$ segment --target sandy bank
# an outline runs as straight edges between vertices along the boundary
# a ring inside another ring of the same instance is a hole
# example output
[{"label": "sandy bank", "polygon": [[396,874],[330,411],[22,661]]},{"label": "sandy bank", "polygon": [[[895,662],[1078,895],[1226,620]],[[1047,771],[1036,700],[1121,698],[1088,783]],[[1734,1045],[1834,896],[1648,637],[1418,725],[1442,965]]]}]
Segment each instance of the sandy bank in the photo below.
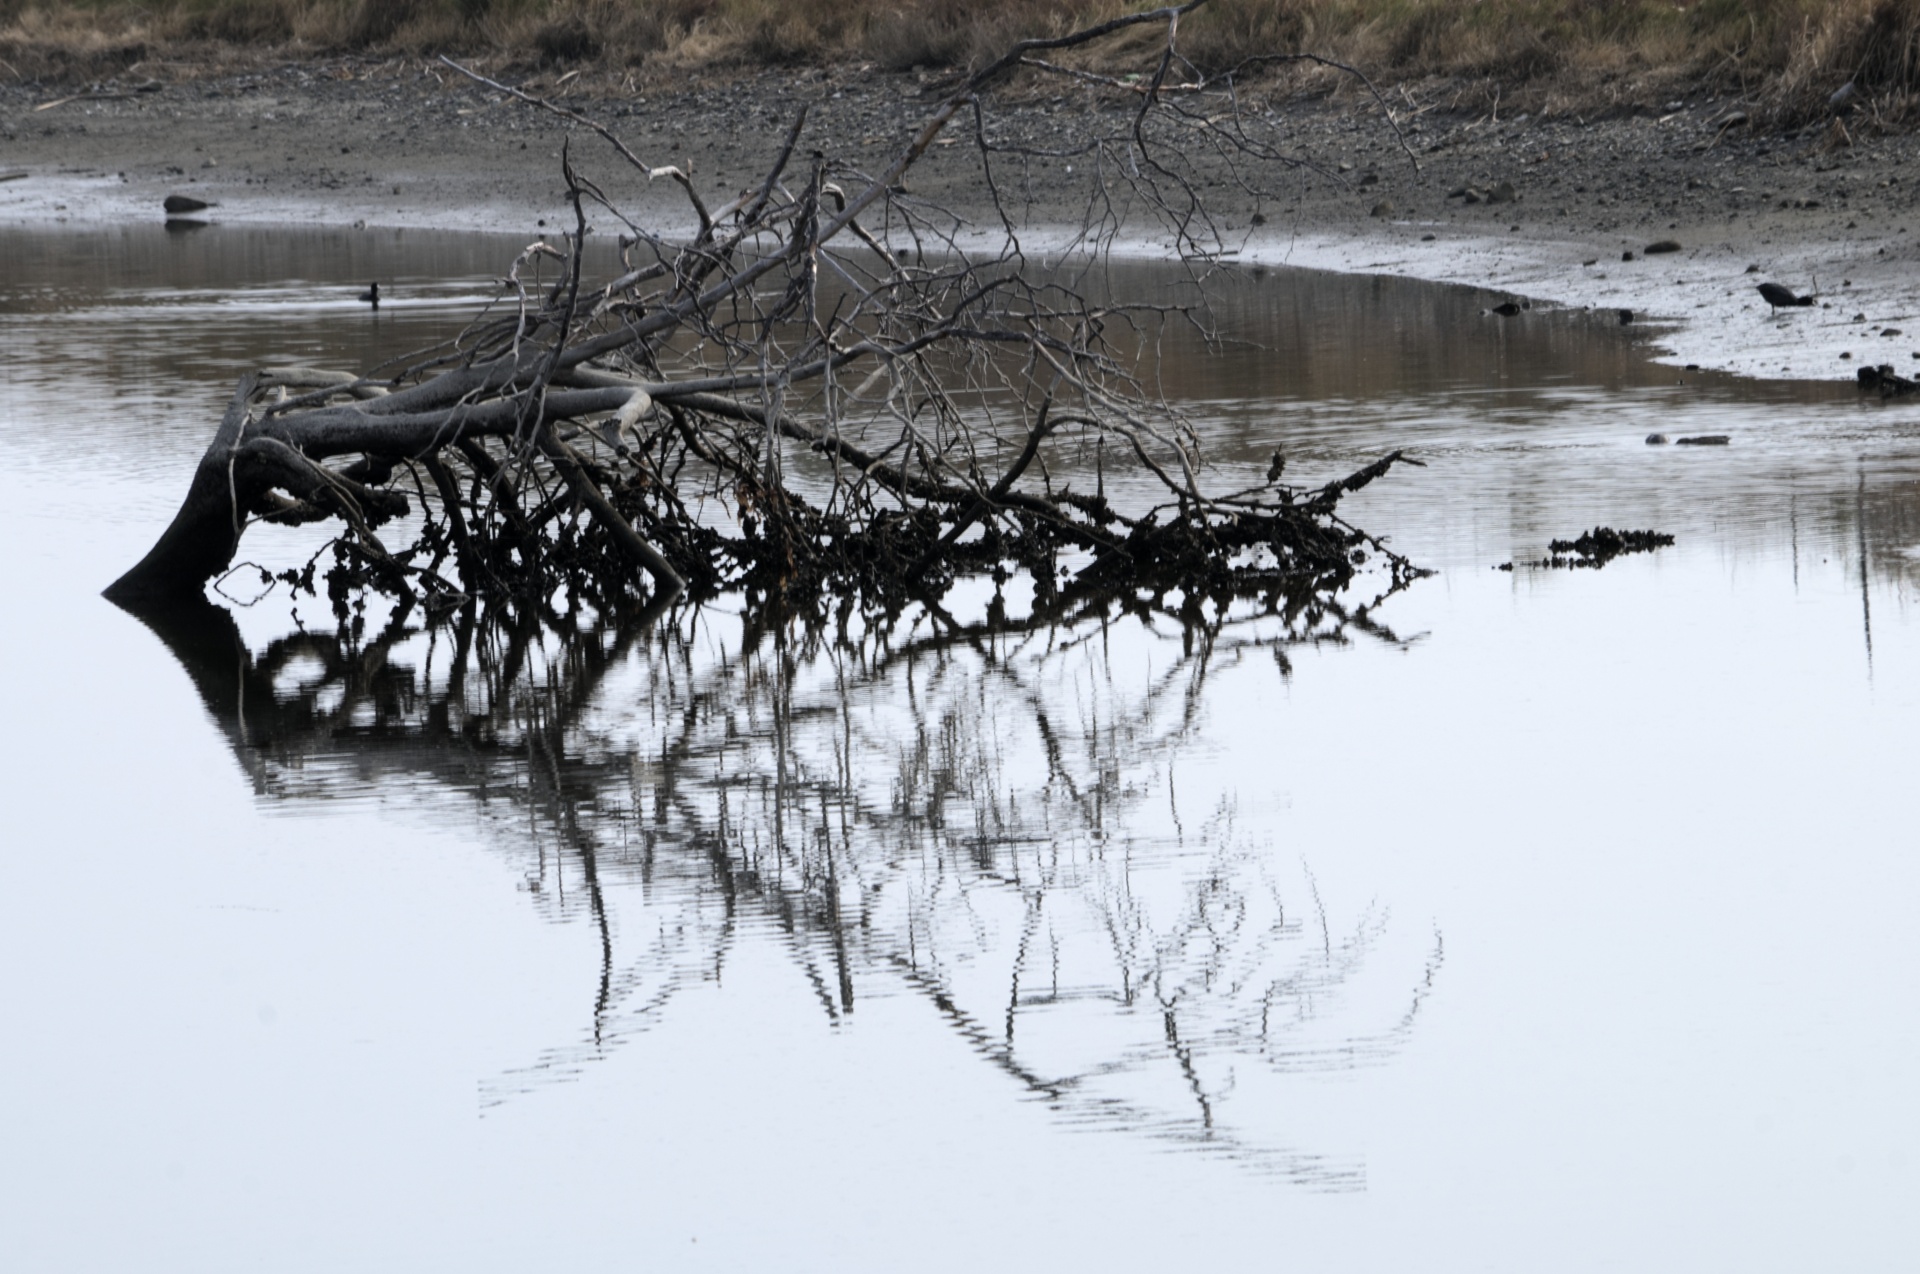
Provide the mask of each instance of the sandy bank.
[{"label": "sandy bank", "polygon": [[[1226,182],[1205,192],[1242,259],[1462,283],[1550,304],[1630,309],[1671,361],[1755,376],[1835,379],[1865,362],[1920,368],[1920,147],[1911,135],[1765,137],[1723,123],[1739,104],[1700,98],[1672,102],[1664,112],[1592,120],[1452,115],[1411,98],[1398,113],[1405,149],[1375,105],[1308,102],[1289,107],[1289,131],[1316,169],[1275,167],[1265,174],[1281,197],[1255,201]],[[158,220],[164,195],[181,192],[216,204],[207,216],[226,221],[536,231],[563,211],[558,156],[567,125],[421,62],[316,62],[50,106],[18,86],[0,88],[0,171],[26,175],[0,184],[0,218],[17,224]],[[650,164],[680,163],[716,192],[730,194],[761,170],[796,102],[812,103],[811,131],[879,164],[936,100],[915,76],[801,71],[696,79],[677,92],[570,102],[615,129]],[[1065,160],[1036,158],[1002,176],[1028,226],[1075,225],[1087,179]],[[666,182],[648,184],[590,134],[576,138],[576,155],[615,200],[666,230],[685,224],[684,206]],[[1092,99],[1053,97],[997,106],[1000,135],[1039,146],[1113,108]],[[935,152],[912,177],[914,192],[974,219],[987,212],[959,145]],[[1762,278],[1821,293],[1821,306],[1773,316],[1753,288]],[[1513,198],[1469,202],[1461,188],[1493,193],[1508,185]],[[1147,255],[1167,249],[1144,232],[1127,249]],[[1649,256],[1644,249],[1666,239],[1680,250]]]}]

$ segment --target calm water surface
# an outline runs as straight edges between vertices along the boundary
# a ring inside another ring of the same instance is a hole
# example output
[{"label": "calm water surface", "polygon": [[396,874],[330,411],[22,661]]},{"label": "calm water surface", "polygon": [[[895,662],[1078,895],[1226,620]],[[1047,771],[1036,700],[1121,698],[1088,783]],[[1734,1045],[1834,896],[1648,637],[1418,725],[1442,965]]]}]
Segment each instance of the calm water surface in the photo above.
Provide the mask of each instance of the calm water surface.
[{"label": "calm water surface", "polygon": [[[1350,515],[1439,573],[1372,609],[1280,621],[1230,613],[1198,631],[1122,617],[1051,631],[987,630],[977,589],[886,629],[770,630],[725,604],[618,628],[583,620],[388,628],[347,646],[273,596],[144,625],[96,597],[165,525],[240,369],[265,362],[361,367],[449,334],[520,245],[479,235],[0,231],[0,505],[6,891],[0,895],[0,1263],[14,1270],[669,1269],[1909,1270],[1920,1257],[1920,927],[1911,778],[1920,713],[1920,405],[1862,403],[1849,389],[1706,379],[1647,364],[1628,332],[1575,313],[1482,318],[1487,297],[1400,282],[1276,273],[1221,281],[1216,313],[1238,344],[1219,357],[1169,335],[1161,388],[1204,422],[1212,460],[1258,473],[1278,443],[1302,480],[1335,475],[1398,446],[1426,460],[1355,498]],[[1672,531],[1676,547],[1593,572],[1495,571],[1597,523]],[[255,529],[246,555],[277,568],[315,542]],[[1733,434],[1730,448],[1648,448],[1651,431]],[[1172,277],[1141,267],[1115,285],[1152,296]],[[351,298],[373,277],[395,298],[375,316]]]}]

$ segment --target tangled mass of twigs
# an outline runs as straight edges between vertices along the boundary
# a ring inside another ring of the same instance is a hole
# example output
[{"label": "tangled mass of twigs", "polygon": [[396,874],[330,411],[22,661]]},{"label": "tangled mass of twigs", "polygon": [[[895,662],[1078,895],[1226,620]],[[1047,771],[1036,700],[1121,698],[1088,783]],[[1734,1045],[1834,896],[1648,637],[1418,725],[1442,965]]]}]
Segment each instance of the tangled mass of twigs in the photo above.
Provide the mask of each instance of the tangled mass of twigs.
[{"label": "tangled mass of twigs", "polygon": [[[1023,41],[950,92],[881,172],[803,146],[807,112],[799,110],[761,181],[713,209],[683,169],[651,167],[600,124],[457,67],[477,81],[593,130],[651,179],[677,182],[695,225],[674,237],[630,219],[563,154],[572,231],[527,246],[508,272],[502,297],[449,346],[364,376],[287,368],[243,377],[178,517],[147,557],[108,591],[122,600],[188,595],[228,567],[249,522],[340,521],[327,590],[373,589],[434,610],[477,598],[567,598],[603,609],[666,595],[740,589],[765,597],[858,595],[879,601],[933,594],[965,574],[1030,573],[1040,603],[1088,590],[1297,600],[1344,586],[1369,557],[1407,579],[1416,569],[1337,514],[1338,501],[1406,459],[1395,451],[1341,480],[1306,488],[1285,484],[1283,459],[1229,491],[1208,491],[1198,434],[1175,408],[1154,396],[1115,338],[1159,323],[1200,321],[1179,307],[1105,302],[1070,271],[1036,269],[1023,252],[1002,173],[1038,154],[989,136],[989,90],[1017,76],[1061,76],[1117,107],[1046,155],[1077,159],[1089,198],[1075,252],[1097,261],[1129,217],[1150,217],[1200,276],[1229,246],[1198,195],[1202,152],[1247,188],[1301,162],[1279,147],[1277,116],[1248,102],[1235,74],[1201,78],[1178,55],[1179,20],[1191,4],[1132,15],[1052,39]],[[965,219],[910,194],[904,178],[945,132],[969,129],[979,185],[1000,221],[985,253]],[[1068,64],[1076,49],[1157,31],[1150,64],[1137,76],[1099,77]],[[616,278],[586,278],[589,217],[608,213],[623,223]],[[379,529],[397,520],[412,542],[392,548]],[[558,265],[551,283],[529,280],[544,261]],[[288,581],[314,590],[313,566]]]}]

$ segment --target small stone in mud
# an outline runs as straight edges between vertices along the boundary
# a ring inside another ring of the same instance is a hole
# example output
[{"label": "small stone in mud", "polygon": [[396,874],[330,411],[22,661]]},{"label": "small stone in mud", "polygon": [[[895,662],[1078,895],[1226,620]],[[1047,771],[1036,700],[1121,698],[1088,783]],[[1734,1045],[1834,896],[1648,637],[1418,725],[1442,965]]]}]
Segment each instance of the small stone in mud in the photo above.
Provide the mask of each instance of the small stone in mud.
[{"label": "small stone in mud", "polygon": [[1393,214],[1394,208],[1391,203],[1383,201],[1373,205],[1369,213],[1370,217],[1379,218]]},{"label": "small stone in mud", "polygon": [[[1437,236],[1432,233],[1423,234],[1421,241],[1426,242],[1434,241]],[[1920,355],[1916,355],[1916,357],[1920,357]]]},{"label": "small stone in mud", "polygon": [[1760,272],[1760,266],[1757,264],[1750,264],[1746,269],[1744,273],[1751,274]]},{"label": "small stone in mud", "polygon": [[1264,214],[1256,212],[1251,216],[1250,221],[1253,226],[1260,226],[1266,224],[1267,219]]},{"label": "small stone in mud", "polygon": [[1592,258],[1582,261],[1582,267],[1593,267],[1597,262],[1597,258]]},{"label": "small stone in mud", "polygon": [[166,197],[163,203],[163,210],[170,215],[200,211],[211,206],[206,202],[189,196],[174,194]]},{"label": "small stone in mud", "polygon": [[1678,252],[1682,250],[1682,245],[1673,240],[1659,240],[1647,246],[1644,250],[1646,255],[1654,255]]},{"label": "small stone in mud", "polygon": [[1879,334],[1883,337],[1889,338],[1901,336],[1903,333],[1901,329],[1893,328],[1886,328]]},{"label": "small stone in mud", "polygon": [[1645,441],[1647,445],[1665,445],[1671,440],[1663,433],[1656,432],[1648,436]]},{"label": "small stone in mud", "polygon": [[1683,437],[1675,440],[1675,445],[1682,446],[1724,446],[1730,444],[1730,435],[1700,435]]},{"label": "small stone in mud", "polygon": [[1845,352],[1841,352],[1838,357],[1842,360],[1851,360],[1852,356],[1850,350]]},{"label": "small stone in mud", "polygon": [[1630,262],[1635,260],[1635,254],[1630,250],[1622,252],[1621,260],[1624,262]]},{"label": "small stone in mud", "polygon": [[1630,309],[1622,309],[1618,310],[1618,316],[1619,324],[1623,326],[1631,324],[1634,320],[1634,312]]}]

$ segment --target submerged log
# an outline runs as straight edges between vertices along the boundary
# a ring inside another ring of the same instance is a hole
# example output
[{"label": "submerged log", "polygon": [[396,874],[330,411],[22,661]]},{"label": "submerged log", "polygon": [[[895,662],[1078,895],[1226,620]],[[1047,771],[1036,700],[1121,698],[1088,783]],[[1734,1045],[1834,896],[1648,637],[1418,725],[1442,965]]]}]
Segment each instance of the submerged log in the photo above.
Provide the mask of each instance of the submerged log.
[{"label": "submerged log", "polygon": [[312,450],[284,441],[268,429],[253,429],[252,407],[257,394],[287,387],[358,388],[354,377],[296,369],[243,374],[214,437],[195,469],[188,491],[174,519],[146,556],[105,590],[106,596],[120,602],[194,594],[231,564],[248,519],[258,517],[285,522],[318,519],[351,506],[364,523],[370,515],[375,523],[407,513],[407,499],[397,491],[368,488],[349,470],[334,472],[311,462]]},{"label": "submerged log", "polygon": [[258,379],[250,374],[241,378],[214,438],[196,468],[187,493],[172,522],[145,557],[106,589],[106,597],[123,602],[159,597],[197,595],[208,580],[228,567],[240,542],[242,525],[236,501],[234,445],[248,419],[249,403]]}]

